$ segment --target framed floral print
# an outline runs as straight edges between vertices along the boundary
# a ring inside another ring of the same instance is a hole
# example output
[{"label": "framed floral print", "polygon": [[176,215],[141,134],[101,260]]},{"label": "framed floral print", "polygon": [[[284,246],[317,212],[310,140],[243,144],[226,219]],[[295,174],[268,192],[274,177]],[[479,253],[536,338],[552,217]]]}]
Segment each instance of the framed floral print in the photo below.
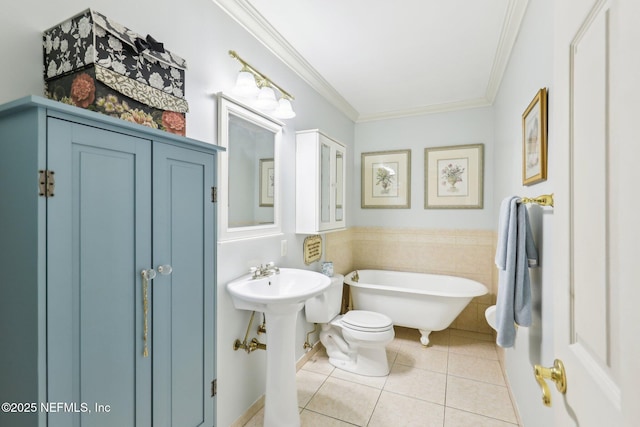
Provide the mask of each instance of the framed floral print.
[{"label": "framed floral print", "polygon": [[361,154],[361,208],[410,208],[410,184],[411,150],[398,150],[394,151],[370,152]]},{"label": "framed floral print", "polygon": [[542,88],[538,92],[525,111],[522,116],[523,144],[522,152],[523,157],[522,164],[523,185],[531,185],[543,181],[547,179],[547,88]]},{"label": "framed floral print", "polygon": [[274,207],[274,159],[260,159],[259,163],[260,189],[260,194],[259,207]]},{"label": "framed floral print", "polygon": [[483,209],[483,158],[484,144],[479,144],[467,145],[425,148],[425,209]]}]

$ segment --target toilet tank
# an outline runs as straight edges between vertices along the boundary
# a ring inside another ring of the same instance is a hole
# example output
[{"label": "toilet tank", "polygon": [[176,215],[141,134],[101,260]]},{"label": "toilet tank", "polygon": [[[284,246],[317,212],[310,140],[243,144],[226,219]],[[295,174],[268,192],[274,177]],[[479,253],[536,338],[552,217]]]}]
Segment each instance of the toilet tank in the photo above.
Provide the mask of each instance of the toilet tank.
[{"label": "toilet tank", "polygon": [[327,290],[321,294],[309,299],[305,303],[305,314],[307,322],[312,323],[327,323],[340,313],[342,302],[342,293],[344,280],[344,276],[336,273],[331,279],[331,283]]}]

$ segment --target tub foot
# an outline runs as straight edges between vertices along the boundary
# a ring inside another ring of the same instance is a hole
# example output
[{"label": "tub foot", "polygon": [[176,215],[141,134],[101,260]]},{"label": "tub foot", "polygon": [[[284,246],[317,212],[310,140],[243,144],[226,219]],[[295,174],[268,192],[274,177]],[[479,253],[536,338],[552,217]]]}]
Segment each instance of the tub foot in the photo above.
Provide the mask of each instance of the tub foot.
[{"label": "tub foot", "polygon": [[420,329],[421,336],[420,340],[422,345],[426,347],[429,343],[429,335],[431,332],[430,330],[426,330]]}]

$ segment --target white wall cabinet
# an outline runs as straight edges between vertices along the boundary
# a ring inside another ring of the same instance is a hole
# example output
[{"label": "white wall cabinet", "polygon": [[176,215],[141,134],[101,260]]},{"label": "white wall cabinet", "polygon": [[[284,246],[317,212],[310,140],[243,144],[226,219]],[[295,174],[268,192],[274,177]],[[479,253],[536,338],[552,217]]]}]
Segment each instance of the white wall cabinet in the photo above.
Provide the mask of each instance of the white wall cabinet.
[{"label": "white wall cabinet", "polygon": [[300,234],[314,234],[344,229],[346,225],[345,201],[346,149],[343,144],[327,136],[318,130],[297,131],[296,138],[296,232]]}]

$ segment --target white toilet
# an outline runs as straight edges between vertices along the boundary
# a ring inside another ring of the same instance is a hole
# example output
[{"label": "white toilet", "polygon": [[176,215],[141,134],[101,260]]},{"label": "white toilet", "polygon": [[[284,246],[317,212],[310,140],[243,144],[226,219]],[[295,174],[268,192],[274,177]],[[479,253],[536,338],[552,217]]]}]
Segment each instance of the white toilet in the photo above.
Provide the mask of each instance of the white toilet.
[{"label": "white toilet", "polygon": [[496,305],[492,305],[485,310],[485,317],[487,321],[487,322],[491,327],[492,328],[497,331],[496,314]]},{"label": "white toilet", "polygon": [[343,315],[339,315],[341,307],[344,276],[337,274],[332,277],[332,281],[328,289],[323,293],[306,301],[305,306],[305,315],[308,322],[321,324],[320,340],[326,349],[331,364],[337,368],[365,376],[386,376],[389,372],[389,365],[384,347],[394,339],[394,333],[392,321],[388,316],[371,311],[355,310],[350,311]]}]

